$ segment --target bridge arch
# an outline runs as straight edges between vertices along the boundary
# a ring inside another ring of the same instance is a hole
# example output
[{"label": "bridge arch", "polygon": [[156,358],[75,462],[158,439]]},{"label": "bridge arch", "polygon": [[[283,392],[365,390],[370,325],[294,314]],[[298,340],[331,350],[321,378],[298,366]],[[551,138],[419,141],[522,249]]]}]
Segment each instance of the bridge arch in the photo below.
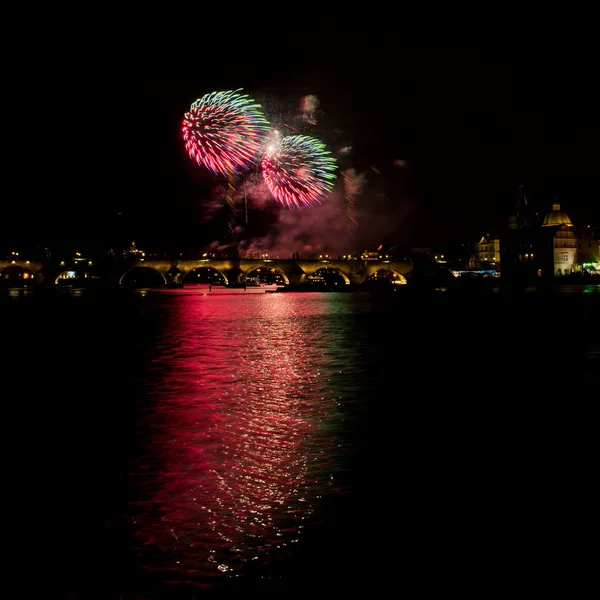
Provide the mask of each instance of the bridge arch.
[{"label": "bridge arch", "polygon": [[43,267],[43,263],[35,261],[16,259],[17,260],[0,260],[0,274],[4,271],[9,268],[19,267],[26,270],[34,275]]},{"label": "bridge arch", "polygon": [[151,271],[158,274],[162,279],[164,285],[167,285],[167,280],[164,274],[159,270],[155,268],[148,266],[141,265],[137,265],[130,268],[124,273],[123,273],[119,279],[119,285],[124,285],[124,280],[126,284],[125,279],[128,275],[137,270],[143,270],[146,272]]},{"label": "bridge arch", "polygon": [[227,285],[228,281],[226,275],[219,270],[211,266],[199,266],[184,272],[182,279],[183,284],[204,283],[211,283],[215,285],[223,284]]},{"label": "bridge arch", "polygon": [[391,284],[398,285],[402,285],[407,284],[407,280],[405,276],[401,273],[397,271],[392,268],[380,268],[372,273],[369,278],[369,280],[380,280],[387,281]]},{"label": "bridge arch", "polygon": [[213,260],[203,259],[201,260],[183,260],[177,261],[177,268],[182,272],[181,281],[185,283],[194,283],[194,273],[196,273],[201,269],[209,269],[215,271],[224,281],[226,285],[231,282],[235,282],[239,271],[233,261],[227,260]]},{"label": "bridge arch", "polygon": [[3,267],[0,271],[0,280],[5,284],[16,284],[14,283],[22,284],[33,283],[34,279],[34,272],[30,269],[20,264],[11,264]]},{"label": "bridge arch", "polygon": [[269,275],[273,275],[275,274],[279,275],[285,284],[289,285],[290,281],[287,275],[284,270],[277,266],[262,266],[262,265],[250,269],[244,274],[245,278],[249,278],[255,276],[269,278]]},{"label": "bridge arch", "polygon": [[327,280],[327,276],[336,275],[342,279],[346,285],[351,284],[350,280],[346,274],[339,268],[334,266],[328,265],[323,265],[311,271],[306,273],[306,275],[303,279],[304,282],[312,278],[322,277]]},{"label": "bridge arch", "polygon": [[102,275],[102,270],[96,266],[88,265],[85,266],[78,265],[74,266],[62,266],[59,270],[53,271],[40,270],[41,282],[46,278],[54,282],[55,285],[73,283],[91,285],[99,282]]},{"label": "bridge arch", "polygon": [[74,280],[78,279],[78,275],[76,271],[68,269],[63,269],[65,270],[58,272],[54,278],[54,282],[56,286],[57,285],[64,281],[65,282],[70,280]]}]

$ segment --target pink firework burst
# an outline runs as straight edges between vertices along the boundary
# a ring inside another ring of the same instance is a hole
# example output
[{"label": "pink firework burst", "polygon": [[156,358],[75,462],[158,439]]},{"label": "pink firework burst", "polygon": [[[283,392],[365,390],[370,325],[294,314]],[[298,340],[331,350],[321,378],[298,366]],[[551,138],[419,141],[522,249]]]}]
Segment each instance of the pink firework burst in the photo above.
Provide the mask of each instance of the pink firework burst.
[{"label": "pink firework burst", "polygon": [[262,107],[246,95],[239,94],[240,89],[233,91],[215,92],[206,95],[194,102],[184,117],[182,130],[186,148],[190,157],[198,163],[216,173],[229,175],[238,173],[254,164],[264,145],[270,126],[262,111]]},{"label": "pink firework burst", "polygon": [[321,141],[312,137],[300,135],[279,138],[268,144],[261,166],[265,180],[274,198],[288,208],[306,206],[310,207],[321,203],[324,198],[332,191],[336,177],[336,161]]}]

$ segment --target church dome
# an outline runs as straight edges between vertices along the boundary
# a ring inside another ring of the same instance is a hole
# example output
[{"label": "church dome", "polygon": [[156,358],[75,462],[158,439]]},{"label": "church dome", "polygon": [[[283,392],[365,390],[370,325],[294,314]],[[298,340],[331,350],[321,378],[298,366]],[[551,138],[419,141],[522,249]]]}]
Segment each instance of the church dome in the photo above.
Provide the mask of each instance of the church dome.
[{"label": "church dome", "polygon": [[569,217],[565,212],[561,211],[560,204],[556,203],[557,204],[553,204],[553,210],[545,216],[542,227],[553,226],[558,226],[562,225],[571,226],[573,225]]}]

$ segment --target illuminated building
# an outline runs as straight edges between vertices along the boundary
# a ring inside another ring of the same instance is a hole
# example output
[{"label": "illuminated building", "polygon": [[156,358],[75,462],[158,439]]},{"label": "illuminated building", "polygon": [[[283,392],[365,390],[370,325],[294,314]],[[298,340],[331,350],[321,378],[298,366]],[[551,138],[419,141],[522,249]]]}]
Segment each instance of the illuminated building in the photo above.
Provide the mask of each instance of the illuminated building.
[{"label": "illuminated building", "polygon": [[577,263],[577,241],[571,220],[567,214],[561,210],[560,204],[556,203],[552,206],[552,211],[546,215],[542,224],[542,228],[551,228],[554,233],[552,242],[553,252],[553,274],[558,275],[569,274],[574,271]]},{"label": "illuminated building", "polygon": [[500,263],[500,238],[487,234],[481,238],[475,247],[475,268],[486,268]]},{"label": "illuminated building", "polygon": [[381,258],[380,252],[376,250],[367,250],[361,253],[361,260],[370,261],[379,261]]},{"label": "illuminated building", "polygon": [[131,257],[144,257],[146,253],[141,250],[141,249],[137,248],[134,241],[132,241],[132,243],[128,251],[127,250],[127,255]]},{"label": "illuminated building", "polygon": [[558,203],[553,204],[551,211],[546,214],[541,224],[537,225],[531,215],[518,212],[527,206],[520,200],[517,209],[517,216],[510,219],[508,229],[501,238],[502,276],[507,279],[517,279],[548,278],[580,272],[585,263],[592,271],[598,256],[598,240],[594,240],[594,231],[590,228],[579,229],[574,226],[568,214],[563,211]]}]

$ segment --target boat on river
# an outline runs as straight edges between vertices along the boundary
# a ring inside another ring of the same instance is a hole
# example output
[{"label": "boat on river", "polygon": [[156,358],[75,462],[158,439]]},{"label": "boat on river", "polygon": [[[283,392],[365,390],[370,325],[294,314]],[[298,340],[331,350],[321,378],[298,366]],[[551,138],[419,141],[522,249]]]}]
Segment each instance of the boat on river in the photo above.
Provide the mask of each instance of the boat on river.
[{"label": "boat on river", "polygon": [[242,284],[222,285],[210,285],[202,286],[202,293],[206,293],[210,295],[231,294],[261,294],[278,292],[284,288],[285,285],[260,283],[256,284],[252,283],[247,283],[246,285]]}]

